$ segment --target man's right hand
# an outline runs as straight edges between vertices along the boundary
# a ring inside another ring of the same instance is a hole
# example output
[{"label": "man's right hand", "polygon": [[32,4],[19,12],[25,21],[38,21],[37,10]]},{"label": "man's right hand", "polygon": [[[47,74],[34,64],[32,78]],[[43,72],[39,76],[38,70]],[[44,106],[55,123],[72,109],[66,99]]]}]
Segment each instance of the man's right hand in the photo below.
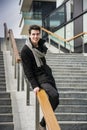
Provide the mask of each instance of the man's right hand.
[{"label": "man's right hand", "polygon": [[39,87],[35,87],[34,90],[35,96],[37,93],[40,89]]}]

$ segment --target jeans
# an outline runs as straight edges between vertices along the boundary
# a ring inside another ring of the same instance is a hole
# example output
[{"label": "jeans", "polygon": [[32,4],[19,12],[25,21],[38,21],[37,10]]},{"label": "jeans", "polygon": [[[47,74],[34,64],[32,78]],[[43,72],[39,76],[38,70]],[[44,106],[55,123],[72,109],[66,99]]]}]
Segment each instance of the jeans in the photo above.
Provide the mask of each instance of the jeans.
[{"label": "jeans", "polygon": [[[57,90],[49,83],[44,83],[39,86],[43,89],[44,89],[47,94],[51,105],[53,110],[54,111],[57,107],[59,103],[59,94]],[[44,117],[43,117],[40,123],[44,128],[46,125],[46,123]]]}]

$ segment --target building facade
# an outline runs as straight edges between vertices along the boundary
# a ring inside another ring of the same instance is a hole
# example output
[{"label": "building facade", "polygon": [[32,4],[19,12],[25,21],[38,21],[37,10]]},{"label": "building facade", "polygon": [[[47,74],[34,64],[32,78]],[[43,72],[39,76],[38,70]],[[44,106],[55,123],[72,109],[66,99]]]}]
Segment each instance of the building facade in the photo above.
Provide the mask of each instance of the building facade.
[{"label": "building facade", "polygon": [[[34,23],[40,25],[58,35],[64,38],[64,39],[68,39],[75,36],[75,35],[79,34],[83,32],[87,32],[87,26],[86,28],[87,18],[87,0],[55,0],[57,1],[51,0],[46,0],[48,1],[42,0],[43,1],[32,0],[30,8],[29,7],[27,13],[32,14],[32,18],[31,18],[27,20],[24,18],[26,18],[24,14],[25,12],[23,11],[23,17],[25,22],[24,23],[24,28],[26,25],[28,26]],[[61,47],[65,48],[69,50],[71,49],[72,52],[86,52],[87,48],[86,46],[87,39],[87,35],[84,35],[84,37],[79,37],[73,40],[68,43],[66,43],[62,41],[58,41],[58,40],[50,36],[51,42],[55,44],[60,42],[61,46]],[[22,33],[24,30],[28,30],[26,28],[24,29],[23,27]],[[22,9],[20,10],[23,10],[23,4],[22,5]]]}]

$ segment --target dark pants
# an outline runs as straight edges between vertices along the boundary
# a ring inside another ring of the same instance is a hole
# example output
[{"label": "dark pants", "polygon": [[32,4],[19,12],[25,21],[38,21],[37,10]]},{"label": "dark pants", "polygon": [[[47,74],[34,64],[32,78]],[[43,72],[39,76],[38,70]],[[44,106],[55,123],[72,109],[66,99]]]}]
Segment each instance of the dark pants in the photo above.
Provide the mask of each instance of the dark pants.
[{"label": "dark pants", "polygon": [[[53,109],[53,111],[56,109],[59,103],[59,95],[57,90],[49,83],[43,83],[42,85],[41,83],[41,88],[45,90],[49,98],[50,103]],[[43,127],[47,125],[46,124],[44,118],[45,117],[43,117],[40,123]]]}]

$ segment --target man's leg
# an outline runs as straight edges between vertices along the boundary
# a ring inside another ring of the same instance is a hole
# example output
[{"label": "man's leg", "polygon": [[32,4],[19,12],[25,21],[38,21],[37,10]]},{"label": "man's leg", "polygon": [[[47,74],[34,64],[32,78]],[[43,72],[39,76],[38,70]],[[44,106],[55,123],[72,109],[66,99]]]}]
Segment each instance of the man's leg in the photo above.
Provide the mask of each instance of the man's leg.
[{"label": "man's leg", "polygon": [[[45,84],[41,84],[41,88],[45,90],[49,98],[49,100],[53,109],[54,110],[55,110],[59,103],[59,95],[57,91],[52,85],[48,83],[43,83]],[[41,126],[45,127],[46,125],[44,118],[45,117],[43,117],[40,123],[41,125]]]}]

